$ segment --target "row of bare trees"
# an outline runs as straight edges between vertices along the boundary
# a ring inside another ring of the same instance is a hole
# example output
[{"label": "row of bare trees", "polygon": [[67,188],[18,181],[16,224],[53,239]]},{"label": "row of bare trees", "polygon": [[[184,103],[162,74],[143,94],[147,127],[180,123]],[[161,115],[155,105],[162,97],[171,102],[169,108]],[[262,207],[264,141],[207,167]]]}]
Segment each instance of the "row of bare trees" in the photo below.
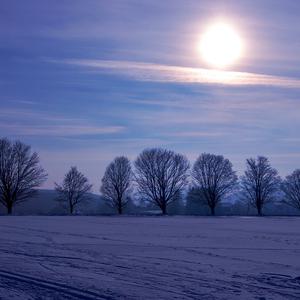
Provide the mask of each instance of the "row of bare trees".
[{"label": "row of bare trees", "polygon": [[[246,160],[246,170],[239,180],[229,160],[220,155],[204,153],[200,155],[190,170],[190,165],[188,160],[185,156],[166,149],[155,148],[144,150],[135,160],[132,168],[129,159],[123,156],[115,158],[108,166],[102,179],[100,191],[107,204],[116,209],[117,213],[122,214],[134,191],[139,194],[139,198],[149,202],[161,209],[162,214],[166,214],[169,205],[181,198],[191,186],[197,193],[197,198],[200,203],[209,207],[213,216],[217,207],[226,197],[234,192],[240,192],[243,198],[256,208],[258,215],[262,215],[264,206],[275,199],[276,194],[282,192],[284,196],[284,202],[300,210],[300,170],[295,170],[292,174],[281,180],[276,169],[271,166],[269,161],[266,157],[260,156],[256,159],[252,158]],[[7,139],[0,139],[0,201],[7,209],[7,213],[11,215],[13,206],[30,198],[36,193],[36,189],[46,180],[47,175],[40,165],[37,153],[31,153],[30,147],[18,141],[12,142]],[[65,176],[62,184],[55,183],[55,188],[58,194],[58,199],[68,205],[71,215],[77,206],[88,198],[92,190],[92,186],[84,175],[76,167],[72,167]]]},{"label": "row of bare trees", "polygon": [[[108,167],[102,180],[101,193],[111,206],[117,208],[118,213],[122,213],[122,209],[126,206],[131,190],[135,185],[139,194],[144,199],[160,208],[163,215],[167,213],[167,207],[173,202],[179,199],[186,190],[188,183],[197,191],[199,202],[209,207],[212,215],[214,215],[216,208],[224,198],[234,192],[240,192],[243,198],[256,208],[258,215],[262,215],[265,206],[276,198],[276,195],[282,191],[284,195],[284,202],[300,210],[300,170],[296,170],[292,174],[281,180],[276,169],[271,166],[269,161],[266,157],[260,156],[256,159],[250,158],[246,160],[246,171],[239,181],[230,161],[222,156],[205,153],[201,154],[194,164],[189,175],[190,166],[186,157],[169,150],[155,148],[144,150],[134,162],[134,172],[132,172],[129,160],[124,157],[117,157]],[[192,181],[188,181],[191,174]]]}]

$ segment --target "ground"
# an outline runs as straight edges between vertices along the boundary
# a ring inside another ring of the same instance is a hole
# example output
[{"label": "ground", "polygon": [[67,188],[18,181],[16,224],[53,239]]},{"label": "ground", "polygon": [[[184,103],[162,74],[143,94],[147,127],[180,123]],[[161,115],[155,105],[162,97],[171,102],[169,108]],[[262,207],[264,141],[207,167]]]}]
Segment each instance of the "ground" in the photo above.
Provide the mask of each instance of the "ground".
[{"label": "ground", "polygon": [[249,217],[87,217],[80,216],[60,217],[22,217],[0,217],[0,299],[183,299],[300,299],[300,218],[288,217],[267,217],[263,218]]}]

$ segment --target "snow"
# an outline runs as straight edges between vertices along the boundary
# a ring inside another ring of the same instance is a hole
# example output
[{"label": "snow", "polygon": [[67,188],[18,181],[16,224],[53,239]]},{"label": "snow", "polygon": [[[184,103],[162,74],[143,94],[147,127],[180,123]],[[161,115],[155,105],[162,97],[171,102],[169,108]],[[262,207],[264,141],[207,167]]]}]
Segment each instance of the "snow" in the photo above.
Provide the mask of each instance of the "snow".
[{"label": "snow", "polygon": [[0,218],[0,299],[183,299],[300,299],[300,217],[214,217],[91,217],[77,216],[63,217],[14,216]]}]

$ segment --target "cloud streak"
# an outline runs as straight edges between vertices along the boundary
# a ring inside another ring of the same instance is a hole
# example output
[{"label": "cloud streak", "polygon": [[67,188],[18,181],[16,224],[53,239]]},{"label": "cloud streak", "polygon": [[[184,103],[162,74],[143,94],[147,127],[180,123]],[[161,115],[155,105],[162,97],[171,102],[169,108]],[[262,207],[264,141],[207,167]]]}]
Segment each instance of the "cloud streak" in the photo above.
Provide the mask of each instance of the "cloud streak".
[{"label": "cloud streak", "polygon": [[13,135],[32,136],[52,136],[57,137],[76,136],[87,135],[108,134],[112,134],[122,132],[124,129],[124,127],[118,126],[98,126],[76,125],[51,125],[39,126],[29,125],[7,124],[0,124],[0,126],[3,131]]},{"label": "cloud streak", "polygon": [[[7,108],[0,111],[0,117],[8,120],[0,123],[0,133],[5,135],[38,136],[67,137],[95,135],[108,135],[123,132],[126,128],[122,126],[98,125],[91,124],[84,119],[72,118],[57,115],[53,116],[44,112],[31,110]],[[13,124],[11,121],[12,116],[16,119]],[[46,122],[47,124],[40,124]]]},{"label": "cloud streak", "polygon": [[96,71],[104,73],[109,73],[124,76],[139,81],[162,82],[176,83],[193,84],[214,84],[238,86],[269,86],[291,88],[300,88],[300,80],[296,78],[293,78],[253,73],[215,70],[202,68],[196,68],[177,66],[140,62],[129,61],[107,60],[73,59],[68,59],[66,60],[47,60],[48,62],[61,63],[87,68],[91,71]]}]

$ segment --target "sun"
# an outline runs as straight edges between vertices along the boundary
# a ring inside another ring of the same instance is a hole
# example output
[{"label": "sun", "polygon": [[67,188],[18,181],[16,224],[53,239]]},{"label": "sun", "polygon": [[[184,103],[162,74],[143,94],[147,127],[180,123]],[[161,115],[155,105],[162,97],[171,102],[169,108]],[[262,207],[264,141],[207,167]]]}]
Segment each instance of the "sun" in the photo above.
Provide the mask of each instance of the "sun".
[{"label": "sun", "polygon": [[231,65],[235,62],[241,57],[242,51],[242,42],[238,34],[233,27],[228,24],[224,23],[216,23],[208,28],[204,33],[200,41],[199,48],[202,57],[204,61],[215,68],[224,68]]}]

